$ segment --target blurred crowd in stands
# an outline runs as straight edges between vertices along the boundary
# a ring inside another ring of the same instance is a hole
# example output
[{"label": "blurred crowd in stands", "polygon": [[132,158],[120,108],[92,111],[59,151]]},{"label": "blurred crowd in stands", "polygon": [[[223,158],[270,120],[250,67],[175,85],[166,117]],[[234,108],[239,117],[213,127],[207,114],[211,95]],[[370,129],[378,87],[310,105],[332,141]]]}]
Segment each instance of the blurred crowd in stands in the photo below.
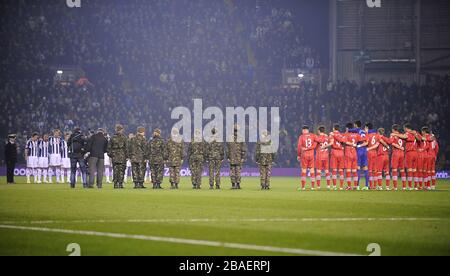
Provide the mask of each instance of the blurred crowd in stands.
[{"label": "blurred crowd in stands", "polygon": [[[397,81],[371,82],[361,86],[351,82],[339,82],[322,89],[316,84],[305,82],[299,88],[292,90],[282,88],[280,77],[282,68],[321,67],[320,56],[305,40],[304,32],[294,13],[285,7],[277,7],[276,2],[219,0],[203,1],[179,0],[175,1],[113,0],[84,1],[81,9],[68,9],[64,1],[52,0],[47,1],[5,0],[0,5],[3,11],[6,6],[11,13],[0,18],[0,85],[0,135],[5,138],[8,133],[18,133],[18,143],[23,146],[32,132],[48,132],[56,127],[69,132],[76,126],[81,126],[85,132],[102,127],[111,132],[115,123],[125,124],[128,132],[134,132],[139,125],[145,126],[149,134],[152,129],[161,128],[166,138],[175,121],[170,118],[172,108],[180,106],[192,107],[194,98],[202,99],[204,107],[267,106],[280,106],[281,133],[277,167],[297,167],[296,152],[297,138],[304,123],[313,127],[324,124],[329,128],[334,123],[344,124],[353,120],[371,121],[375,126],[388,128],[394,123],[412,122],[416,129],[428,124],[439,138],[441,147],[440,166],[450,168],[449,119],[449,77],[429,78],[423,86],[408,85]],[[83,69],[90,83],[81,82],[77,85],[62,86],[54,83],[55,68],[61,65],[76,65]],[[250,152],[254,151],[254,145],[250,145]],[[249,153],[249,166],[253,162]]]}]

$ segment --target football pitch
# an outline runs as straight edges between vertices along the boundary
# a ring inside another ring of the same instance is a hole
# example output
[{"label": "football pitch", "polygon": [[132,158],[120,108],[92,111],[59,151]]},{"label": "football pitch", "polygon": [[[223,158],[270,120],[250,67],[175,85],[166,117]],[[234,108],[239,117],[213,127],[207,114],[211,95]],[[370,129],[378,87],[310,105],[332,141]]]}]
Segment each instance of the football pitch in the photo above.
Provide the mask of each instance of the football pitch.
[{"label": "football pitch", "polygon": [[24,184],[25,178],[17,178],[17,185],[5,185],[6,179],[0,178],[0,255],[69,255],[68,244],[79,244],[81,255],[199,255],[204,256],[227,255],[344,255],[348,254],[369,255],[372,250],[367,250],[369,244],[377,244],[380,255],[450,255],[450,181],[438,180],[438,190],[430,192],[356,191],[297,191],[300,180],[296,178],[273,178],[271,191],[260,191],[258,178],[245,178],[242,183],[243,191],[230,190],[229,178],[223,178],[222,190],[208,190],[207,178],[203,178],[203,190],[192,190],[188,178],[182,178],[181,190],[168,190],[168,178],[164,184],[165,190],[134,190],[129,182],[124,190],[112,190],[112,184],[105,184],[103,189],[84,190],[79,186],[74,190],[63,184]]}]

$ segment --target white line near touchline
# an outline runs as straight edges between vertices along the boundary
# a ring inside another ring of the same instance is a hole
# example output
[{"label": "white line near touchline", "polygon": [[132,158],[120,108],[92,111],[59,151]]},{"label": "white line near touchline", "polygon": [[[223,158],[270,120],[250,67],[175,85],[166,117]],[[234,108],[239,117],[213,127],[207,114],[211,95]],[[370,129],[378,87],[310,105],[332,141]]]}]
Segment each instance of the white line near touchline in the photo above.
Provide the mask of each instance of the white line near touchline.
[{"label": "white line near touchline", "polygon": [[86,220],[45,220],[23,221],[0,221],[1,224],[76,224],[99,223],[205,223],[236,222],[252,222],[256,223],[273,222],[356,222],[379,221],[390,221],[394,222],[411,221],[450,221],[450,218],[221,218],[223,219],[215,218],[193,218],[191,219],[127,219],[123,220],[119,219],[108,219]]},{"label": "white line near touchline", "polygon": [[200,246],[217,247],[245,250],[261,251],[268,252],[301,255],[326,256],[359,256],[361,255],[336,252],[334,252],[289,248],[244,244],[211,241],[187,239],[167,237],[163,237],[143,235],[137,235],[118,233],[114,233],[90,231],[63,229],[50,228],[21,226],[13,225],[0,225],[0,229],[7,229],[29,231],[53,233],[58,233],[74,235],[94,236],[121,239],[129,239],[151,241]]}]

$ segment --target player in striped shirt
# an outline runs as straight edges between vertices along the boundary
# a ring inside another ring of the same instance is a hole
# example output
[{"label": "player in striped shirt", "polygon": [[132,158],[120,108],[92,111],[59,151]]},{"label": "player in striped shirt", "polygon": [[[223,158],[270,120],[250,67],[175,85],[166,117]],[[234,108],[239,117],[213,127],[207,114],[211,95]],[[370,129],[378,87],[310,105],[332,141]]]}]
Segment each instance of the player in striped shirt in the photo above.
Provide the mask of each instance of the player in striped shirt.
[{"label": "player in striped shirt", "polygon": [[32,136],[27,142],[25,150],[25,158],[27,162],[27,171],[26,169],[27,184],[31,183],[30,179],[32,174],[34,178],[34,183],[38,183],[38,176],[37,171],[38,165],[39,147],[38,142],[39,136],[37,133],[33,133]]},{"label": "player in striped shirt", "polygon": [[42,139],[40,140],[39,141],[39,155],[38,162],[39,166],[38,171],[38,183],[41,183],[42,175],[44,176],[44,180],[43,178],[44,183],[48,183],[49,182],[47,176],[48,178],[49,158],[49,136],[48,134],[44,134]]},{"label": "player in striped shirt", "polygon": [[49,173],[50,183],[54,182],[53,181],[51,176],[56,175],[56,179],[57,183],[62,183],[60,179],[61,172],[60,167],[61,169],[61,147],[60,149],[61,141],[61,131],[57,129],[53,131],[53,135],[49,139],[49,143],[50,171],[49,169],[50,175]]},{"label": "player in striped shirt", "polygon": [[[60,147],[61,151],[60,150],[61,156],[61,183],[66,183],[70,183],[71,166],[70,159],[68,153],[68,145],[67,143],[70,136],[70,135],[71,134],[66,132],[64,135],[64,139],[61,139],[60,143]],[[66,174],[66,182],[64,177]]]}]

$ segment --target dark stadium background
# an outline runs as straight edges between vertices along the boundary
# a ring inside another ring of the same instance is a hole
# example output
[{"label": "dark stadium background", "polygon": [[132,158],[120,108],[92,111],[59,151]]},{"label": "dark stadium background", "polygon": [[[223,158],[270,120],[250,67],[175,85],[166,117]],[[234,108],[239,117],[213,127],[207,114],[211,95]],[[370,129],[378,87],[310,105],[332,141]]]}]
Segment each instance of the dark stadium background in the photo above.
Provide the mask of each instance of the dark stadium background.
[{"label": "dark stadium background", "polygon": [[[342,124],[359,119],[387,129],[394,123],[412,122],[416,129],[428,124],[439,138],[441,150],[438,162],[438,168],[450,168],[449,122],[449,93],[450,11],[448,0],[419,1],[422,8],[418,18],[416,1],[383,1],[382,8],[369,9],[362,0],[340,1],[335,7],[327,1],[227,1],[193,1],[189,0],[157,1],[82,0],[82,8],[68,8],[63,0],[38,1],[20,0],[8,0],[0,2],[0,110],[0,138],[12,132],[18,133],[22,151],[26,139],[33,131],[46,132],[54,128],[70,130],[77,124],[85,130],[105,127],[111,132],[116,121],[125,124],[128,132],[134,132],[139,124],[149,129],[162,128],[166,137],[171,126],[170,109],[181,105],[191,107],[193,98],[202,98],[204,106],[279,106],[281,113],[281,145],[278,155],[277,167],[295,167],[297,138],[302,125],[316,126],[323,123],[329,128],[335,122]],[[296,87],[288,87],[282,83],[282,69],[304,68],[307,78]],[[56,71],[63,69],[77,77],[64,87]],[[309,68],[306,60],[315,61]],[[255,166],[250,158],[247,166]],[[422,47],[415,47],[419,39]],[[254,148],[250,145],[251,157]]]}]

